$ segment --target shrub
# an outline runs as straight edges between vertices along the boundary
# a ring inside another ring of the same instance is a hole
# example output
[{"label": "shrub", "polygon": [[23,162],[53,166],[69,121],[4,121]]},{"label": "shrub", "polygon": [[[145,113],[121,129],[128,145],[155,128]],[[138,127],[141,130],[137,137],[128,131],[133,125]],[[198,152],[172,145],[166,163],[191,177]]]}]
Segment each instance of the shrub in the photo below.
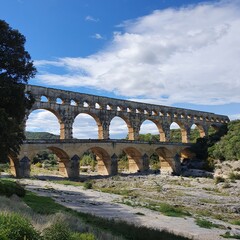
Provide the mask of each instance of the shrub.
[{"label": "shrub", "polygon": [[42,168],[42,163],[39,162],[35,164],[36,167],[41,168]]},{"label": "shrub", "polygon": [[71,239],[71,234],[72,234],[68,226],[65,224],[61,222],[57,222],[52,225],[44,230],[43,233],[43,239],[46,240],[67,240]]},{"label": "shrub", "polygon": [[10,240],[8,239],[15,240],[37,240],[41,239],[40,235],[33,227],[29,220],[15,213],[1,213],[0,216],[0,239],[3,240]]},{"label": "shrub", "polygon": [[8,197],[13,196],[11,195],[15,194],[20,197],[24,197],[26,192],[25,193],[25,189],[19,184],[15,182],[4,180],[0,180],[0,195],[4,195]]},{"label": "shrub", "polygon": [[83,186],[84,186],[84,189],[92,189],[93,186],[91,181],[86,181]]}]

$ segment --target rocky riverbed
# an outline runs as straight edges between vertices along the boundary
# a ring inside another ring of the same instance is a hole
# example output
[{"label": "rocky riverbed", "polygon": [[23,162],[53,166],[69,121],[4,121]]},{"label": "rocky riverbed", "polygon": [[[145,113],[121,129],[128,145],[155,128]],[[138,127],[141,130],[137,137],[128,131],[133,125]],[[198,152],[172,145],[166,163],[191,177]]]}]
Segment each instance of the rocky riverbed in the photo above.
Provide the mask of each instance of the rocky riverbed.
[{"label": "rocky riverbed", "polygon": [[[21,183],[26,185],[26,188],[39,194],[51,197],[61,204],[77,211],[90,213],[102,217],[123,220],[130,223],[145,226],[162,230],[164,229],[175,234],[185,236],[191,239],[207,240],[224,239],[221,235],[225,234],[230,235],[240,236],[240,201],[240,180],[228,179],[224,179],[220,176],[219,180],[208,178],[197,178],[173,176],[167,174],[133,175],[126,174],[121,176],[107,177],[95,176],[91,177],[87,176],[81,176],[80,182],[86,180],[90,181],[93,189],[84,189],[79,182],[79,186],[72,186],[70,181],[65,185],[50,181],[33,180],[27,179],[20,180]],[[176,209],[183,213],[180,217],[172,216],[166,216],[166,212],[161,211],[162,204],[173,207],[173,213]],[[196,220],[204,221],[213,224],[208,228],[200,227]]]}]

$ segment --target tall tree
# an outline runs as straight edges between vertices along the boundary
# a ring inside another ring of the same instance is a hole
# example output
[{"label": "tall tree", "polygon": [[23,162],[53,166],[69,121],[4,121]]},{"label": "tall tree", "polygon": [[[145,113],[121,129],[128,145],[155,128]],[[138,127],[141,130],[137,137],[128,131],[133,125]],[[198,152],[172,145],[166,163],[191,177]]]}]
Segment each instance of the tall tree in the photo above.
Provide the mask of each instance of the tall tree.
[{"label": "tall tree", "polygon": [[17,153],[24,138],[24,133],[22,125],[25,115],[26,109],[30,109],[33,102],[31,94],[25,92],[25,86],[30,78],[34,77],[36,73],[36,70],[29,54],[24,47],[26,39],[18,30],[13,29],[4,21],[0,19],[0,161],[7,158],[10,153]]}]

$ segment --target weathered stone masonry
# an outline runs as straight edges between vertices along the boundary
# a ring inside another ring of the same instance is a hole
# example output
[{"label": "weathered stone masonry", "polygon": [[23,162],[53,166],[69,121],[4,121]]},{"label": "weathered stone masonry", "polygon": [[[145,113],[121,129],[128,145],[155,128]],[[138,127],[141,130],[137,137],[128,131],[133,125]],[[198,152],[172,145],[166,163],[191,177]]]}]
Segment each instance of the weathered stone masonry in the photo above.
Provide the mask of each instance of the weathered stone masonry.
[{"label": "weathered stone masonry", "polygon": [[[33,110],[40,109],[45,109],[53,113],[58,118],[60,125],[60,139],[72,139],[72,129],[73,123],[77,115],[81,113],[85,113],[91,115],[95,120],[98,126],[98,139],[109,139],[109,128],[111,120],[116,116],[122,118],[126,123],[128,127],[128,132],[129,140],[138,140],[141,125],[145,120],[149,120],[155,123],[159,131],[160,137],[160,141],[167,142],[170,140],[170,127],[171,123],[175,122],[180,126],[182,134],[182,143],[189,143],[191,125],[196,124],[200,132],[201,137],[207,135],[210,126],[217,127],[230,121],[229,118],[223,115],[217,115],[212,113],[165,106],[116,99],[80,93],[62,90],[29,85],[26,88],[27,91],[31,91],[36,100],[35,104],[29,112],[28,111],[26,118]],[[48,100],[46,102],[42,101],[43,96]]]},{"label": "weathered stone masonry", "polygon": [[[189,141],[191,125],[196,124],[200,132],[201,137],[208,134],[209,126],[216,128],[230,121],[228,117],[211,113],[157,105],[128,101],[86,94],[42,87],[36,86],[28,85],[25,91],[30,91],[36,100],[31,110],[26,113],[26,120],[32,111],[38,109],[45,109],[53,113],[57,117],[60,124],[60,140],[49,140],[25,141],[21,148],[18,156],[13,155],[9,156],[11,165],[11,172],[18,177],[30,177],[30,163],[34,156],[40,151],[48,149],[55,153],[59,160],[59,170],[62,175],[68,177],[79,177],[79,159],[85,152],[91,150],[96,156],[98,163],[98,173],[104,175],[114,175],[118,173],[118,156],[124,151],[128,158],[129,168],[129,172],[146,171],[149,169],[149,158],[154,152],[159,156],[160,162],[161,170],[169,170],[179,174],[181,173],[180,155],[190,146]],[[98,139],[88,140],[80,140],[72,139],[72,127],[76,116],[81,113],[85,113],[91,115],[95,120],[98,126]],[[122,118],[126,123],[128,127],[128,133],[130,141],[114,140],[109,139],[109,128],[111,121],[115,116]],[[149,120],[155,123],[158,128],[160,136],[160,142],[150,143],[138,141],[139,133],[141,125],[145,120]],[[170,143],[170,126],[172,122],[176,122],[180,126],[182,134],[182,143]]]}]

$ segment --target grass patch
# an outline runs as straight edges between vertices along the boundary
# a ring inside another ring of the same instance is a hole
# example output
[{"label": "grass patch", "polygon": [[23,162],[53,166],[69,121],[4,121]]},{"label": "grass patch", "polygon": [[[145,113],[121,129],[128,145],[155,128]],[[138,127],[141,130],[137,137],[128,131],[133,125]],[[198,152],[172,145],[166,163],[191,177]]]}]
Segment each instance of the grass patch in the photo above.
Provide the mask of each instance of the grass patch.
[{"label": "grass patch", "polygon": [[[156,210],[167,216],[176,217],[181,217],[190,216],[192,215],[183,208],[184,207],[178,206],[174,206],[167,203],[161,203],[161,204],[157,206],[153,206],[153,210]],[[150,207],[151,209],[151,206]]]},{"label": "grass patch", "polygon": [[231,235],[230,232],[226,232],[225,234],[219,236],[223,236],[222,237],[230,239],[230,238],[233,239],[240,239],[240,235],[234,235],[236,234]]},{"label": "grass patch", "polygon": [[233,220],[231,223],[235,225],[239,225],[240,227],[240,220]]},{"label": "grass patch", "polygon": [[65,207],[61,205],[56,203],[53,199],[49,198],[50,197],[39,196],[31,192],[27,191],[26,195],[24,196],[23,201],[30,207],[31,207],[34,212],[41,214],[46,214],[44,215],[52,214],[56,213],[60,211],[66,211],[66,209]]},{"label": "grass patch", "polygon": [[199,227],[204,228],[210,229],[213,228],[219,228],[220,226],[220,225],[212,223],[212,222],[205,219],[201,219],[199,218],[195,220],[196,223]]},{"label": "grass patch", "polygon": [[110,188],[98,188],[98,190],[102,192],[115,194],[120,195],[127,196],[131,195],[132,191],[133,190],[125,189],[126,188],[120,189],[114,188],[108,187]]}]

